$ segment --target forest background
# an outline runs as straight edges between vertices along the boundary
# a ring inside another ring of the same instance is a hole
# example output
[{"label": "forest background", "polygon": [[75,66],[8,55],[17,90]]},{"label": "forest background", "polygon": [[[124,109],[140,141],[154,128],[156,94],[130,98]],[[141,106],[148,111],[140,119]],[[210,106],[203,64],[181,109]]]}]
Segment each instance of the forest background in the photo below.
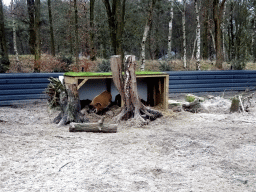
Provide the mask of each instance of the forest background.
[{"label": "forest background", "polygon": [[138,69],[159,71],[174,70],[203,70],[226,69],[255,69],[256,51],[256,0],[183,0],[179,1],[171,0],[49,0],[14,0],[7,6],[0,0],[0,35],[1,39],[0,54],[0,72],[30,72],[85,71],[110,71],[109,60],[110,56],[118,54],[123,56],[128,54],[136,56]]}]

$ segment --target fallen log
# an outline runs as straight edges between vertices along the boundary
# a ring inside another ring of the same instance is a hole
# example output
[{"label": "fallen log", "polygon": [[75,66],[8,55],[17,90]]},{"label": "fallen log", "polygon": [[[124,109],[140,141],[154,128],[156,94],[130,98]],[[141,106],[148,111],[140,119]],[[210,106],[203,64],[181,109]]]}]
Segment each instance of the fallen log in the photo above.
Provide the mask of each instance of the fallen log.
[{"label": "fallen log", "polygon": [[70,123],[69,132],[94,132],[111,133],[116,133],[117,131],[117,124],[103,124],[103,120],[102,118],[99,122],[95,123],[73,123],[75,122]]}]

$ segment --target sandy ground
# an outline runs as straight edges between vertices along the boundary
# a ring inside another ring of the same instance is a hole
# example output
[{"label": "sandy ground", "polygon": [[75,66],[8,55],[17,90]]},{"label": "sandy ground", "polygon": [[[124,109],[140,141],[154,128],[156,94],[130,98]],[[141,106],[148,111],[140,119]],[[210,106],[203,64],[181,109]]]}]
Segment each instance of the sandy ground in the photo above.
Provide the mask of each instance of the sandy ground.
[{"label": "sandy ground", "polygon": [[237,192],[256,191],[256,111],[254,106],[249,113],[223,113],[219,112],[197,113],[181,112],[168,116],[163,117],[142,128],[131,127],[126,124],[118,126],[118,133],[68,133],[69,126],[58,127],[51,123],[54,115],[50,114],[45,103],[38,103],[15,107],[0,107],[0,192],[41,191],[61,191],[65,192],[74,191],[107,191],[111,192],[118,191],[154,191],[158,192],[173,191],[200,191]]}]

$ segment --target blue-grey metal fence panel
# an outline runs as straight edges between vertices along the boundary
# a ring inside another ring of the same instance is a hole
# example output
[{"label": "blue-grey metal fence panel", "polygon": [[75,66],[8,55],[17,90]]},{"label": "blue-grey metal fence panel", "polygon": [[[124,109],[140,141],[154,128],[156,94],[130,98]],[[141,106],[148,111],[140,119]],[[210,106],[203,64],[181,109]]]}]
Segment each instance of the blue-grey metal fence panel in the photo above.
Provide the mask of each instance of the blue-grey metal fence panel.
[{"label": "blue-grey metal fence panel", "polygon": [[46,98],[46,95],[44,94],[45,88],[47,88],[49,81],[48,79],[51,77],[55,77],[55,78],[60,76],[64,74],[62,73],[19,73],[17,74],[0,74],[0,106],[3,105],[8,105],[24,101],[24,100],[41,99]]},{"label": "blue-grey metal fence panel", "polygon": [[[236,91],[242,91],[246,89],[255,89],[256,85],[256,71],[177,71],[173,72],[167,72],[169,75],[169,93],[181,93],[204,92],[218,92],[235,90]],[[24,101],[34,99],[46,98],[46,96],[43,92],[49,83],[49,77],[57,77],[63,75],[63,73],[25,73],[23,74],[0,74],[0,105],[9,105],[14,103],[17,101]]]},{"label": "blue-grey metal fence panel", "polygon": [[179,93],[202,92],[211,92],[232,91],[230,90],[238,91],[242,91],[246,89],[254,89],[256,86],[256,71],[249,71],[242,70],[244,71],[237,71],[234,70],[230,71],[183,71],[167,72],[169,75],[169,93]]}]

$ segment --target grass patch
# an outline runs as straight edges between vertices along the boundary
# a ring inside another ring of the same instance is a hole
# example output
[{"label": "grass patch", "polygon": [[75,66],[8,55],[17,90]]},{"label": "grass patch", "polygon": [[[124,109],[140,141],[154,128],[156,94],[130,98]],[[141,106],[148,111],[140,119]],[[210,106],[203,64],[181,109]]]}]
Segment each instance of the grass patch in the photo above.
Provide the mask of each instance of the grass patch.
[{"label": "grass patch", "polygon": [[[63,75],[68,76],[75,76],[73,77],[80,76],[90,76],[88,77],[93,76],[112,76],[112,72],[67,72]],[[156,75],[163,74],[162,72],[158,72],[146,71],[136,71],[135,74],[138,75]]]},{"label": "grass patch", "polygon": [[190,95],[186,95],[186,99],[185,97],[186,101],[191,102],[193,102],[195,100],[195,96]]}]

